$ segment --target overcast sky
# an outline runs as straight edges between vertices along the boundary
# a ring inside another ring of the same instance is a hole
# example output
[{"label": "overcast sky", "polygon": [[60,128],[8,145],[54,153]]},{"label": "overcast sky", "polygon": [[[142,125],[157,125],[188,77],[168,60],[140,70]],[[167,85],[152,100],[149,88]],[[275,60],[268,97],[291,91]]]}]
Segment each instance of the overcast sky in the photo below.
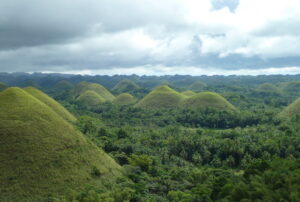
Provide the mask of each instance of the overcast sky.
[{"label": "overcast sky", "polygon": [[93,74],[145,74],[152,75],[175,74],[209,75],[218,74],[291,74],[300,73],[300,1],[296,0],[0,0],[0,72],[51,72]]}]

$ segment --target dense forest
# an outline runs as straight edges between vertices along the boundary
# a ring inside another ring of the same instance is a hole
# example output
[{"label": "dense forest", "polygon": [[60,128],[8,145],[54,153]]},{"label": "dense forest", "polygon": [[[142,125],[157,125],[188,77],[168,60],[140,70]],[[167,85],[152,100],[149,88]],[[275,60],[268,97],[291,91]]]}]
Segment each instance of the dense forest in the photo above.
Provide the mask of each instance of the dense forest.
[{"label": "dense forest", "polygon": [[[25,192],[19,195],[19,201],[35,199],[43,201],[78,201],[82,202],[103,201],[145,201],[149,202],[160,201],[204,202],[215,201],[300,201],[300,99],[300,75],[246,76],[139,76],[135,75],[127,76],[89,76],[54,74],[0,73],[0,103],[2,107],[0,115],[1,120],[0,131],[0,151],[4,153],[8,140],[7,131],[11,131],[10,135],[19,134],[19,125],[27,124],[24,117],[21,122],[16,116],[25,117],[21,109],[31,106],[25,113],[33,113],[25,119],[33,119],[24,129],[28,137],[32,133],[48,133],[43,138],[52,137],[46,143],[48,151],[42,154],[47,156],[52,151],[61,156],[60,160],[47,161],[47,167],[53,167],[63,174],[52,175],[58,178],[72,172],[70,178],[50,180],[47,186],[40,182],[35,183],[41,186],[41,198],[29,197]],[[17,158],[0,154],[0,172],[0,179],[12,186],[4,190],[6,184],[0,182],[0,195],[16,200],[13,192],[20,191],[28,179],[35,181],[32,177],[20,182],[18,177],[3,170],[16,165],[2,162],[14,162]],[[20,141],[14,140],[9,142],[11,146],[21,148],[20,153],[26,153],[23,163],[33,162],[36,155],[27,151],[26,143],[36,145],[40,141],[33,137]],[[43,187],[54,186],[60,182],[59,189],[71,189],[65,192],[58,192],[54,189],[47,191]],[[60,146],[71,152],[53,150],[49,142]],[[53,121],[53,125],[47,125],[47,120],[40,128],[33,125],[49,119]],[[68,183],[77,177],[80,172],[80,180]],[[26,191],[31,194],[35,192],[34,188]],[[60,134],[67,134],[59,141]],[[72,140],[76,146],[68,145]],[[0,201],[6,201],[4,197],[0,197]],[[37,157],[42,161],[47,158]],[[27,159],[30,154],[34,157]]]}]

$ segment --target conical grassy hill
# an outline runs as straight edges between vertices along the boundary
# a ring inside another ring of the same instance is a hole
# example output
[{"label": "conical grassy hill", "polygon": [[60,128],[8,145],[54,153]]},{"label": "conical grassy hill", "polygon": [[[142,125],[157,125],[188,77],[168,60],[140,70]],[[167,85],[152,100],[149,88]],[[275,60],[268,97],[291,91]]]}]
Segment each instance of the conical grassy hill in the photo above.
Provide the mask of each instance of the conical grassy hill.
[{"label": "conical grassy hill", "polygon": [[115,92],[120,93],[130,92],[135,90],[139,89],[139,86],[135,83],[133,81],[129,80],[126,79],[121,81],[117,84],[116,85],[112,90]]},{"label": "conical grassy hill", "polygon": [[7,88],[7,85],[5,83],[1,82],[0,83],[0,91],[1,91]]},{"label": "conical grassy hill", "polygon": [[274,85],[270,83],[266,83],[259,85],[255,90],[255,94],[266,96],[267,95],[280,95],[282,93],[280,89]]},{"label": "conical grassy hill", "polygon": [[0,201],[43,201],[50,196],[54,197],[64,195],[71,191],[77,191],[89,184],[102,184],[102,182],[111,180],[120,175],[120,166],[104,152],[90,142],[79,132],[74,129],[72,125],[52,110],[50,107],[20,88],[10,88],[0,93],[0,197]]},{"label": "conical grassy hill", "polygon": [[206,83],[199,81],[194,82],[191,86],[190,84],[189,89],[196,92],[200,92],[204,90],[207,86],[207,84],[204,84]]},{"label": "conical grassy hill", "polygon": [[195,95],[184,100],[182,107],[184,108],[197,109],[213,108],[215,109],[228,111],[235,110],[235,107],[230,103],[223,97],[220,95],[216,93],[210,92],[202,92],[204,93],[199,93]]},{"label": "conical grassy hill", "polygon": [[190,90],[188,90],[183,92],[180,94],[184,94],[183,95],[188,97],[196,95],[197,93],[194,92]]},{"label": "conical grassy hill", "polygon": [[136,107],[153,109],[162,108],[175,108],[179,107],[185,96],[172,89],[166,85],[164,85],[156,88],[152,91],[136,104]]},{"label": "conical grassy hill", "polygon": [[114,103],[121,105],[126,105],[133,104],[136,100],[131,94],[127,93],[123,93],[119,95],[118,95],[114,101]]},{"label": "conical grassy hill", "polygon": [[74,88],[74,85],[70,82],[66,80],[62,80],[58,82],[54,85],[54,89],[60,91],[68,91]]},{"label": "conical grassy hill", "polygon": [[297,115],[300,115],[300,98],[297,99],[289,105],[280,113],[279,112],[279,117],[285,118],[287,119],[292,118]]},{"label": "conical grassy hill", "polygon": [[102,103],[106,100],[94,91],[88,90],[83,93],[76,99],[78,103],[89,108],[95,108],[101,104]]},{"label": "conical grassy hill", "polygon": [[90,90],[95,92],[99,95],[105,99],[105,101],[113,101],[115,99],[114,95],[113,95],[105,88],[101,85],[96,83],[82,82],[75,87],[75,92],[74,92],[76,97],[77,97],[84,93],[85,91]]},{"label": "conical grassy hill", "polygon": [[76,119],[73,115],[62,106],[56,101],[50,97],[46,94],[39,90],[33,87],[27,87],[23,89],[34,97],[38,99],[42,102],[47,105],[60,116],[66,120],[71,121],[75,121]]}]

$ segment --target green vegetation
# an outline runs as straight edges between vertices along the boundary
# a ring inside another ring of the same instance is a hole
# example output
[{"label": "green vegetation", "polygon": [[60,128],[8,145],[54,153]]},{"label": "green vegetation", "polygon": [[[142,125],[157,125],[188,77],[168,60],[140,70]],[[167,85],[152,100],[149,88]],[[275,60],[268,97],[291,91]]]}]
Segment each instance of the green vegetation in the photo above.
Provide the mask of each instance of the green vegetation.
[{"label": "green vegetation", "polygon": [[286,84],[283,86],[283,90],[292,94],[299,94],[300,92],[300,82],[295,81],[293,82],[284,83]]},{"label": "green vegetation", "polygon": [[136,101],[136,99],[131,95],[127,93],[123,93],[119,95],[118,95],[114,101],[114,103],[121,105],[125,105],[134,104]]},{"label": "green vegetation", "polygon": [[156,88],[152,91],[136,104],[136,107],[148,109],[155,108],[153,109],[164,108],[178,108],[185,97],[185,96],[177,92],[169,87],[165,85]]},{"label": "green vegetation", "polygon": [[96,83],[82,82],[77,85],[76,86],[74,92],[76,97],[82,95],[84,92],[88,90],[96,92],[98,95],[105,99],[105,101],[113,101],[115,98],[108,90],[101,85]]},{"label": "green vegetation", "polygon": [[117,84],[116,84],[112,90],[113,91],[117,93],[121,93],[130,92],[137,90],[140,88],[137,84],[130,80],[126,79],[121,81]]},{"label": "green vegetation", "polygon": [[105,102],[105,99],[95,92],[96,91],[87,90],[79,96],[76,100],[79,104],[92,109],[97,108],[100,104]]},{"label": "green vegetation", "polygon": [[53,198],[68,194],[72,194],[76,191],[81,191],[88,184],[100,187],[105,188],[107,183],[113,183],[114,179],[120,175],[120,166],[104,152],[89,141],[69,123],[66,121],[47,105],[20,88],[10,88],[0,93],[0,182],[0,201],[42,201],[48,198]]},{"label": "green vegetation", "polygon": [[58,82],[54,85],[54,89],[57,91],[69,91],[74,88],[74,85],[70,82],[66,80],[62,80]]},{"label": "green vegetation", "polygon": [[57,102],[46,94],[39,90],[35,88],[31,87],[27,87],[23,89],[34,97],[38,99],[42,102],[48,106],[60,116],[65,119],[65,120],[74,122],[76,119],[75,117],[62,106]]},{"label": "green vegetation", "polygon": [[203,92],[195,95],[184,100],[183,105],[184,108],[193,109],[201,109],[212,108],[220,110],[230,111],[231,110],[235,110],[235,107],[231,104],[223,97],[216,93],[210,92]]},{"label": "green vegetation", "polygon": [[200,92],[205,90],[207,86],[208,85],[203,82],[199,81],[196,81],[198,82],[194,82],[191,86],[190,84],[189,89],[196,92]]},{"label": "green vegetation", "polygon": [[300,118],[300,98],[297,99],[284,109],[279,115],[280,117],[287,118],[294,118],[295,116],[299,116]]},{"label": "green vegetation", "polygon": [[188,90],[181,93],[182,94],[185,96],[190,97],[195,95],[198,94],[190,90]]},{"label": "green vegetation", "polygon": [[274,85],[269,83],[265,83],[259,86],[255,89],[255,94],[265,96],[270,96],[281,95],[281,93],[282,93],[280,89]]},{"label": "green vegetation", "polygon": [[1,82],[0,83],[0,91],[4,90],[8,87],[5,83]]}]

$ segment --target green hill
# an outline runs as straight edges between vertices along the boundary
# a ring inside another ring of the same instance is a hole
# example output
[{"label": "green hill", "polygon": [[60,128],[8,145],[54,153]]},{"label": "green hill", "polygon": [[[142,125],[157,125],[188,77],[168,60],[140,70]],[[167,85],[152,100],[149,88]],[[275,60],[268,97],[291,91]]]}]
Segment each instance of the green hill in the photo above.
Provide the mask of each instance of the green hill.
[{"label": "green hill", "polygon": [[194,92],[190,90],[188,90],[183,92],[180,94],[184,94],[183,95],[188,97],[196,95],[197,93]]},{"label": "green hill", "polygon": [[84,93],[85,91],[90,90],[95,92],[105,99],[105,101],[113,101],[115,98],[108,90],[101,85],[96,83],[82,82],[77,85],[76,86],[74,92],[76,97],[77,97]]},{"label": "green hill", "polygon": [[290,82],[286,83],[283,87],[283,90],[290,93],[296,94],[300,92],[300,82],[296,81],[292,82]]},{"label": "green hill", "polygon": [[104,101],[106,100],[94,91],[88,90],[83,93],[76,99],[78,103],[82,104],[82,105],[92,109],[95,108],[102,103],[106,102]]},{"label": "green hill", "polygon": [[162,108],[174,108],[179,107],[185,96],[165,85],[156,88],[152,91],[136,104],[136,107],[153,109]]},{"label": "green hill", "polygon": [[1,82],[0,83],[0,91],[1,91],[7,88],[8,87],[5,83]]},{"label": "green hill", "polygon": [[212,108],[220,110],[224,110],[228,111],[235,110],[235,107],[230,103],[223,97],[220,95],[216,93],[210,92],[203,92],[195,95],[184,100],[183,105],[181,105],[185,108],[195,109],[199,109]]},{"label": "green hill", "polygon": [[113,181],[115,177],[120,175],[120,166],[105,153],[85,138],[82,134],[75,130],[71,124],[63,119],[48,106],[25,91],[19,88],[10,88],[0,93],[0,190],[0,201],[43,201],[50,196],[54,197],[64,195],[70,192],[78,191],[89,184],[96,184],[104,187],[104,181]]},{"label": "green hill", "polygon": [[269,96],[279,95],[281,94],[281,90],[277,87],[270,83],[266,83],[262,84],[255,89],[255,94],[264,96],[268,95],[266,96],[271,95]]},{"label": "green hill", "polygon": [[75,121],[76,119],[73,115],[57,102],[46,94],[39,90],[35,88],[31,87],[28,87],[24,88],[25,91],[41,101],[47,105],[60,116],[66,120],[71,121]]},{"label": "green hill", "polygon": [[203,83],[205,82],[198,81],[196,82],[195,82],[191,85],[189,86],[189,90],[195,91],[196,92],[200,92],[206,89],[207,85],[208,84]]},{"label": "green hill", "polygon": [[112,90],[115,92],[120,93],[129,92],[139,89],[139,86],[135,83],[133,81],[129,80],[126,79],[121,81],[117,84],[116,85]]},{"label": "green hill", "polygon": [[136,99],[130,94],[126,93],[121,93],[123,94],[118,95],[114,101],[114,103],[121,105],[127,105],[135,103]]},{"label": "green hill", "polygon": [[66,80],[62,80],[58,82],[54,85],[54,89],[56,90],[63,91],[68,91],[74,88],[74,85],[70,82]]},{"label": "green hill", "polygon": [[292,118],[297,115],[300,115],[300,98],[297,99],[288,106],[280,113],[279,112],[279,117],[286,118]]}]

